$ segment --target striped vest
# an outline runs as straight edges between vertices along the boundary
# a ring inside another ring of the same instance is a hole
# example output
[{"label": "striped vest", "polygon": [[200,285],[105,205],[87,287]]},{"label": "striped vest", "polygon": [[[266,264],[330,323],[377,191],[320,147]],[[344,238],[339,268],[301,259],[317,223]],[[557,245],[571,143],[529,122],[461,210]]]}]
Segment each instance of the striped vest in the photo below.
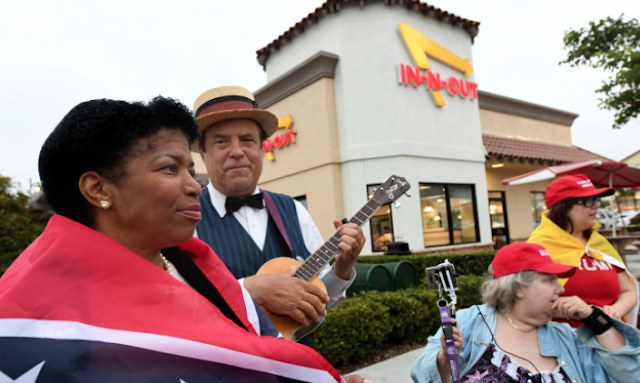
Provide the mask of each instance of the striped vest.
[{"label": "striped vest", "polygon": [[[262,252],[250,236],[232,214],[225,214],[222,219],[211,203],[210,194],[206,186],[200,197],[203,218],[196,227],[198,237],[209,245],[237,279],[256,274],[261,265],[274,258],[292,256],[291,252],[271,216],[269,215],[266,239]],[[263,191],[271,196],[282,220],[283,225],[296,255],[306,259],[310,254],[304,243],[293,199],[285,195]]]}]

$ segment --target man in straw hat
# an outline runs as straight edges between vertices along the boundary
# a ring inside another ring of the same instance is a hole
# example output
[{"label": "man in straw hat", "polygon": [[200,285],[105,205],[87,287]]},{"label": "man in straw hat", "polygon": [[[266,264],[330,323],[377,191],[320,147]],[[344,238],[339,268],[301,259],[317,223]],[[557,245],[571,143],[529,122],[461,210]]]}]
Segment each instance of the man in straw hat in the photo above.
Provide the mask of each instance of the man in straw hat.
[{"label": "man in straw hat", "polygon": [[270,259],[286,256],[306,258],[324,243],[317,228],[304,206],[289,196],[260,190],[257,186],[262,170],[262,142],[276,131],[278,124],[276,116],[267,111],[258,109],[253,94],[244,88],[236,86],[226,86],[208,90],[198,97],[193,107],[200,135],[192,150],[199,151],[204,162],[211,182],[204,190],[200,199],[203,217],[196,230],[197,236],[209,244],[237,278],[245,278],[242,282],[256,303],[272,313],[287,315],[303,325],[326,315],[325,303],[330,307],[340,302],[355,277],[353,266],[365,241],[361,228],[354,223],[343,224],[338,220],[333,222],[340,234],[339,251],[333,267],[324,269],[320,277],[327,289],[326,293],[313,284],[294,277],[295,269],[284,274],[255,275],[259,268]]}]

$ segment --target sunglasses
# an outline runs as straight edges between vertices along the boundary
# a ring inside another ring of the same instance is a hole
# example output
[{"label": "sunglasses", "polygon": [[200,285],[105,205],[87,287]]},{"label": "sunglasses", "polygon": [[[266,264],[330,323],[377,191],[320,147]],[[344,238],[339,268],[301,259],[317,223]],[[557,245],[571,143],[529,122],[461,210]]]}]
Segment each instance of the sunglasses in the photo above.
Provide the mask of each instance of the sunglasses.
[{"label": "sunglasses", "polygon": [[597,204],[599,205],[601,202],[601,198],[592,196],[591,197],[575,198],[573,199],[573,203],[579,205],[581,205],[587,208],[590,208]]}]

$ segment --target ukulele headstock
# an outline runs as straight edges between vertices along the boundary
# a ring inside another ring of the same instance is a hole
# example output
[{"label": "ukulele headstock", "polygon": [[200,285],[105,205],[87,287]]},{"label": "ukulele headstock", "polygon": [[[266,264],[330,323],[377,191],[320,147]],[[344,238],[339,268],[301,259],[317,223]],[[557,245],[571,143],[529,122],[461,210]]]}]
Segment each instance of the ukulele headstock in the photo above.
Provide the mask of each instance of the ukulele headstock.
[{"label": "ukulele headstock", "polygon": [[376,189],[371,199],[377,202],[382,206],[394,202],[401,196],[407,192],[411,187],[405,178],[393,175],[383,182],[381,186]]}]

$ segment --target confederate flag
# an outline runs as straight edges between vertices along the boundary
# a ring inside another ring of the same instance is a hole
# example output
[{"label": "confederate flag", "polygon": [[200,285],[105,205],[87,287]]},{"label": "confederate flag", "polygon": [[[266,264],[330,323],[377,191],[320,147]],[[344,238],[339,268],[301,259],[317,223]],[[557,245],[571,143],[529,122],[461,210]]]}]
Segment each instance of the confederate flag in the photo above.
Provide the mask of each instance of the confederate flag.
[{"label": "confederate flag", "polygon": [[61,216],[54,216],[41,236],[28,247],[0,279],[0,382],[40,383],[45,382],[162,382],[183,383],[214,382],[339,382],[344,381],[330,364],[312,349],[290,341],[256,335],[247,318],[241,291],[237,282],[207,245],[195,238],[180,245],[215,286],[248,330],[236,325],[196,291],[108,237],[85,226]]}]

